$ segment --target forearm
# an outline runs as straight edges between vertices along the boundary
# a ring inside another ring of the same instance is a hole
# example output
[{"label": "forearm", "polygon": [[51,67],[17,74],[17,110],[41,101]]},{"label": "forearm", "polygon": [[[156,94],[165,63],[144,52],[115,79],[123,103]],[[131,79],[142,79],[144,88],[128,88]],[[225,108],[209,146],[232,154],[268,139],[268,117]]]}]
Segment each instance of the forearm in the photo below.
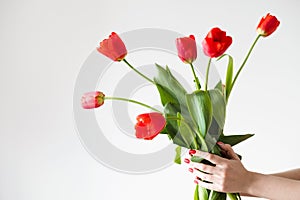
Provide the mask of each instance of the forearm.
[{"label": "forearm", "polygon": [[251,177],[249,181],[249,184],[246,190],[246,191],[241,192],[251,195],[270,199],[275,200],[298,200],[300,195],[300,181],[294,180],[289,179],[271,175],[266,175],[257,173],[249,172],[251,173]]},{"label": "forearm", "polygon": [[283,172],[272,174],[270,175],[286,178],[296,180],[300,180],[300,169],[293,169],[295,170],[291,170],[284,172]]}]

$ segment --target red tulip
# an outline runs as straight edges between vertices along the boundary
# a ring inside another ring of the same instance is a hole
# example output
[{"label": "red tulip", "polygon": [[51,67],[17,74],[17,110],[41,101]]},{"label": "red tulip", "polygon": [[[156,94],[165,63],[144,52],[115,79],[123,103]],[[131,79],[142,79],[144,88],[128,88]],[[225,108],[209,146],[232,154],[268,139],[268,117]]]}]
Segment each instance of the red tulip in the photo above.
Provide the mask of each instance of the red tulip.
[{"label": "red tulip", "polygon": [[104,99],[105,95],[101,92],[97,91],[93,92],[89,92],[84,94],[81,99],[81,103],[83,108],[86,109],[91,109],[99,107],[104,104]]},{"label": "red tulip", "polygon": [[204,53],[211,58],[221,56],[227,49],[231,44],[232,43],[232,39],[230,36],[226,36],[226,32],[221,30],[221,29],[216,27],[216,28],[211,29],[210,31],[205,38],[202,43]]},{"label": "red tulip", "polygon": [[268,13],[264,18],[263,16],[260,22],[257,27],[257,32],[262,36],[266,37],[273,33],[276,30],[280,23],[276,17],[271,15]]},{"label": "red tulip", "polygon": [[176,40],[176,44],[179,58],[184,62],[187,63],[192,63],[197,57],[197,50],[196,46],[195,37],[192,35],[191,35],[188,37],[177,38]]},{"label": "red tulip", "polygon": [[99,47],[97,47],[98,52],[99,52],[108,57],[114,61],[120,61],[124,59],[124,58],[127,54],[127,50],[123,42],[119,36],[114,32],[112,32],[108,39],[105,39],[101,42]]},{"label": "red tulip", "polygon": [[154,112],[150,113],[147,113],[139,115],[136,117],[137,121],[136,126],[135,124],[136,136],[137,138],[141,138],[147,140],[151,140],[159,134],[164,128],[166,124],[166,121],[162,114]]}]

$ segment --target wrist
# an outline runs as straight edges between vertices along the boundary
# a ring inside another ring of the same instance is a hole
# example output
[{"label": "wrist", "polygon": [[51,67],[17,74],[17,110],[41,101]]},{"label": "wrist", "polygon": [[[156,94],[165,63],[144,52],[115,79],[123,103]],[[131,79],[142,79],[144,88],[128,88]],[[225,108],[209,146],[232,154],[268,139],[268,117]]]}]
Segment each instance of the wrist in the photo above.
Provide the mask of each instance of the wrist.
[{"label": "wrist", "polygon": [[264,174],[255,173],[257,172],[252,172],[248,171],[247,173],[249,174],[245,177],[247,177],[247,181],[244,182],[246,182],[244,191],[241,193],[246,193],[250,195],[255,195],[256,190],[257,190],[256,186],[259,181],[263,175]]}]

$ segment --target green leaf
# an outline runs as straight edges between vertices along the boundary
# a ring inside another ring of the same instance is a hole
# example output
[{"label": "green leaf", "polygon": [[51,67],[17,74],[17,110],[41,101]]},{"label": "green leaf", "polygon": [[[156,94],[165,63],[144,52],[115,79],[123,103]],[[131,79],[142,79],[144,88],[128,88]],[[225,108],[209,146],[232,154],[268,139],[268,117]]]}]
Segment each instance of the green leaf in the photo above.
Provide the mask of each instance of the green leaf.
[{"label": "green leaf", "polygon": [[192,162],[200,163],[204,158],[197,156],[192,156],[191,159]]},{"label": "green leaf", "polygon": [[224,57],[227,56],[228,58],[228,63],[226,75],[225,87],[226,91],[226,101],[227,101],[232,88],[232,84],[233,72],[233,60],[232,56],[231,56],[227,54],[223,54],[218,60],[219,60]]},{"label": "green leaf", "polygon": [[190,94],[186,94],[186,97],[188,109],[192,119],[194,123],[198,129],[203,139],[206,135],[209,127],[210,127],[212,120],[212,115],[213,113],[212,108],[212,104],[208,93],[209,92],[205,91],[198,90]]},{"label": "green leaf", "polygon": [[223,135],[220,135],[219,140],[220,141],[226,144],[231,144],[229,145],[233,146],[255,135],[253,134],[247,134],[243,135],[231,135],[227,136]]},{"label": "green leaf", "polygon": [[208,149],[212,149],[213,147],[219,139],[220,134],[221,134],[225,124],[226,112],[226,103],[224,97],[221,92],[217,89],[212,89],[214,90],[209,90],[209,93],[212,104],[213,110],[213,117],[212,122],[209,128],[208,133],[205,138],[206,144],[207,142]]},{"label": "green leaf", "polygon": [[207,200],[208,198],[208,196],[207,189],[203,188],[198,185],[197,184],[195,189],[194,196],[194,200]]},{"label": "green leaf", "polygon": [[176,154],[175,157],[174,162],[178,164],[181,164],[181,146],[177,146],[175,150]]},{"label": "green leaf", "polygon": [[178,124],[180,134],[185,143],[188,147],[190,149],[198,149],[198,146],[196,140],[196,136],[190,127],[180,113],[178,111],[177,116],[178,117],[176,118],[181,119],[177,121],[177,126]]},{"label": "green leaf", "polygon": [[164,110],[165,115],[167,119],[167,123],[165,128],[167,132],[170,139],[172,139],[173,143],[183,147],[189,148],[191,147],[187,144],[186,144],[184,139],[183,139],[179,129],[178,123],[176,119],[169,119],[172,118],[177,118],[178,109],[176,105],[177,104],[167,103]]},{"label": "green leaf", "polygon": [[223,87],[221,79],[217,84],[216,83],[215,89],[218,89],[222,94],[223,92]]},{"label": "green leaf", "polygon": [[199,197],[199,185],[196,185],[196,186],[194,194],[194,200],[200,200]]},{"label": "green leaf", "polygon": [[227,197],[228,196],[230,200],[239,200],[240,198],[239,199],[239,194],[237,193],[227,193]]},{"label": "green leaf", "polygon": [[163,106],[164,105],[169,102],[176,103],[177,103],[181,106],[186,107],[186,103],[185,94],[187,93],[183,86],[180,83],[172,74],[168,67],[164,68],[157,64],[156,65],[158,72],[158,74],[154,79],[155,84],[158,85],[158,89],[160,93],[162,102]]},{"label": "green leaf", "polygon": [[226,110],[226,103],[222,94],[219,90],[215,89],[213,90],[209,90],[209,94],[212,105],[213,111],[213,116],[216,121],[221,129],[223,129],[225,124]]},{"label": "green leaf", "polygon": [[171,138],[173,142],[173,143],[183,147],[190,148],[184,142],[184,141],[179,132],[179,129],[177,124],[177,120],[172,120],[167,118],[170,117],[176,117],[178,112],[178,109],[176,105],[177,104],[167,103],[165,106],[164,110],[165,116],[167,119],[167,121],[165,129],[168,134],[169,138]]},{"label": "green leaf", "polygon": [[178,100],[174,97],[175,95],[167,88],[155,82],[155,83],[160,95],[161,102],[163,105],[164,106],[168,103],[179,104]]},{"label": "green leaf", "polygon": [[215,191],[211,191],[209,198],[209,200],[226,200],[226,193],[223,193]]}]

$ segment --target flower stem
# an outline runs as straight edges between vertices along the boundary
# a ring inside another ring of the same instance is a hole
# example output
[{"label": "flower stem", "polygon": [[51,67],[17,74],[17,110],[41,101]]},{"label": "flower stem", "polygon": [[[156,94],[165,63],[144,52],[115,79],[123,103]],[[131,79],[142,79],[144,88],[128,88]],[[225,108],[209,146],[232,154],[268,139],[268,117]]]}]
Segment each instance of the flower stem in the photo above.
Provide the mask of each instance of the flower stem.
[{"label": "flower stem", "polygon": [[194,79],[196,85],[196,89],[199,90],[201,87],[198,77],[196,75],[193,64],[191,62],[190,64],[191,68],[193,73]]},{"label": "flower stem", "polygon": [[210,58],[208,62],[207,68],[206,71],[206,76],[205,87],[205,91],[207,91],[208,83],[209,72],[212,58]]},{"label": "flower stem", "polygon": [[150,106],[146,104],[142,103],[141,102],[130,99],[118,97],[109,97],[105,96],[104,99],[107,100],[113,100],[124,101],[137,104],[150,109],[157,112],[162,113],[162,112],[157,109]]},{"label": "flower stem", "polygon": [[125,59],[122,60],[133,70],[141,76],[153,84],[155,83],[149,78],[143,74],[134,67]]},{"label": "flower stem", "polygon": [[234,85],[239,75],[246,63],[254,47],[261,36],[262,35],[258,35],[250,48],[243,62],[235,76],[233,81],[231,85],[231,87],[228,94],[227,98],[229,98],[229,96]]}]

